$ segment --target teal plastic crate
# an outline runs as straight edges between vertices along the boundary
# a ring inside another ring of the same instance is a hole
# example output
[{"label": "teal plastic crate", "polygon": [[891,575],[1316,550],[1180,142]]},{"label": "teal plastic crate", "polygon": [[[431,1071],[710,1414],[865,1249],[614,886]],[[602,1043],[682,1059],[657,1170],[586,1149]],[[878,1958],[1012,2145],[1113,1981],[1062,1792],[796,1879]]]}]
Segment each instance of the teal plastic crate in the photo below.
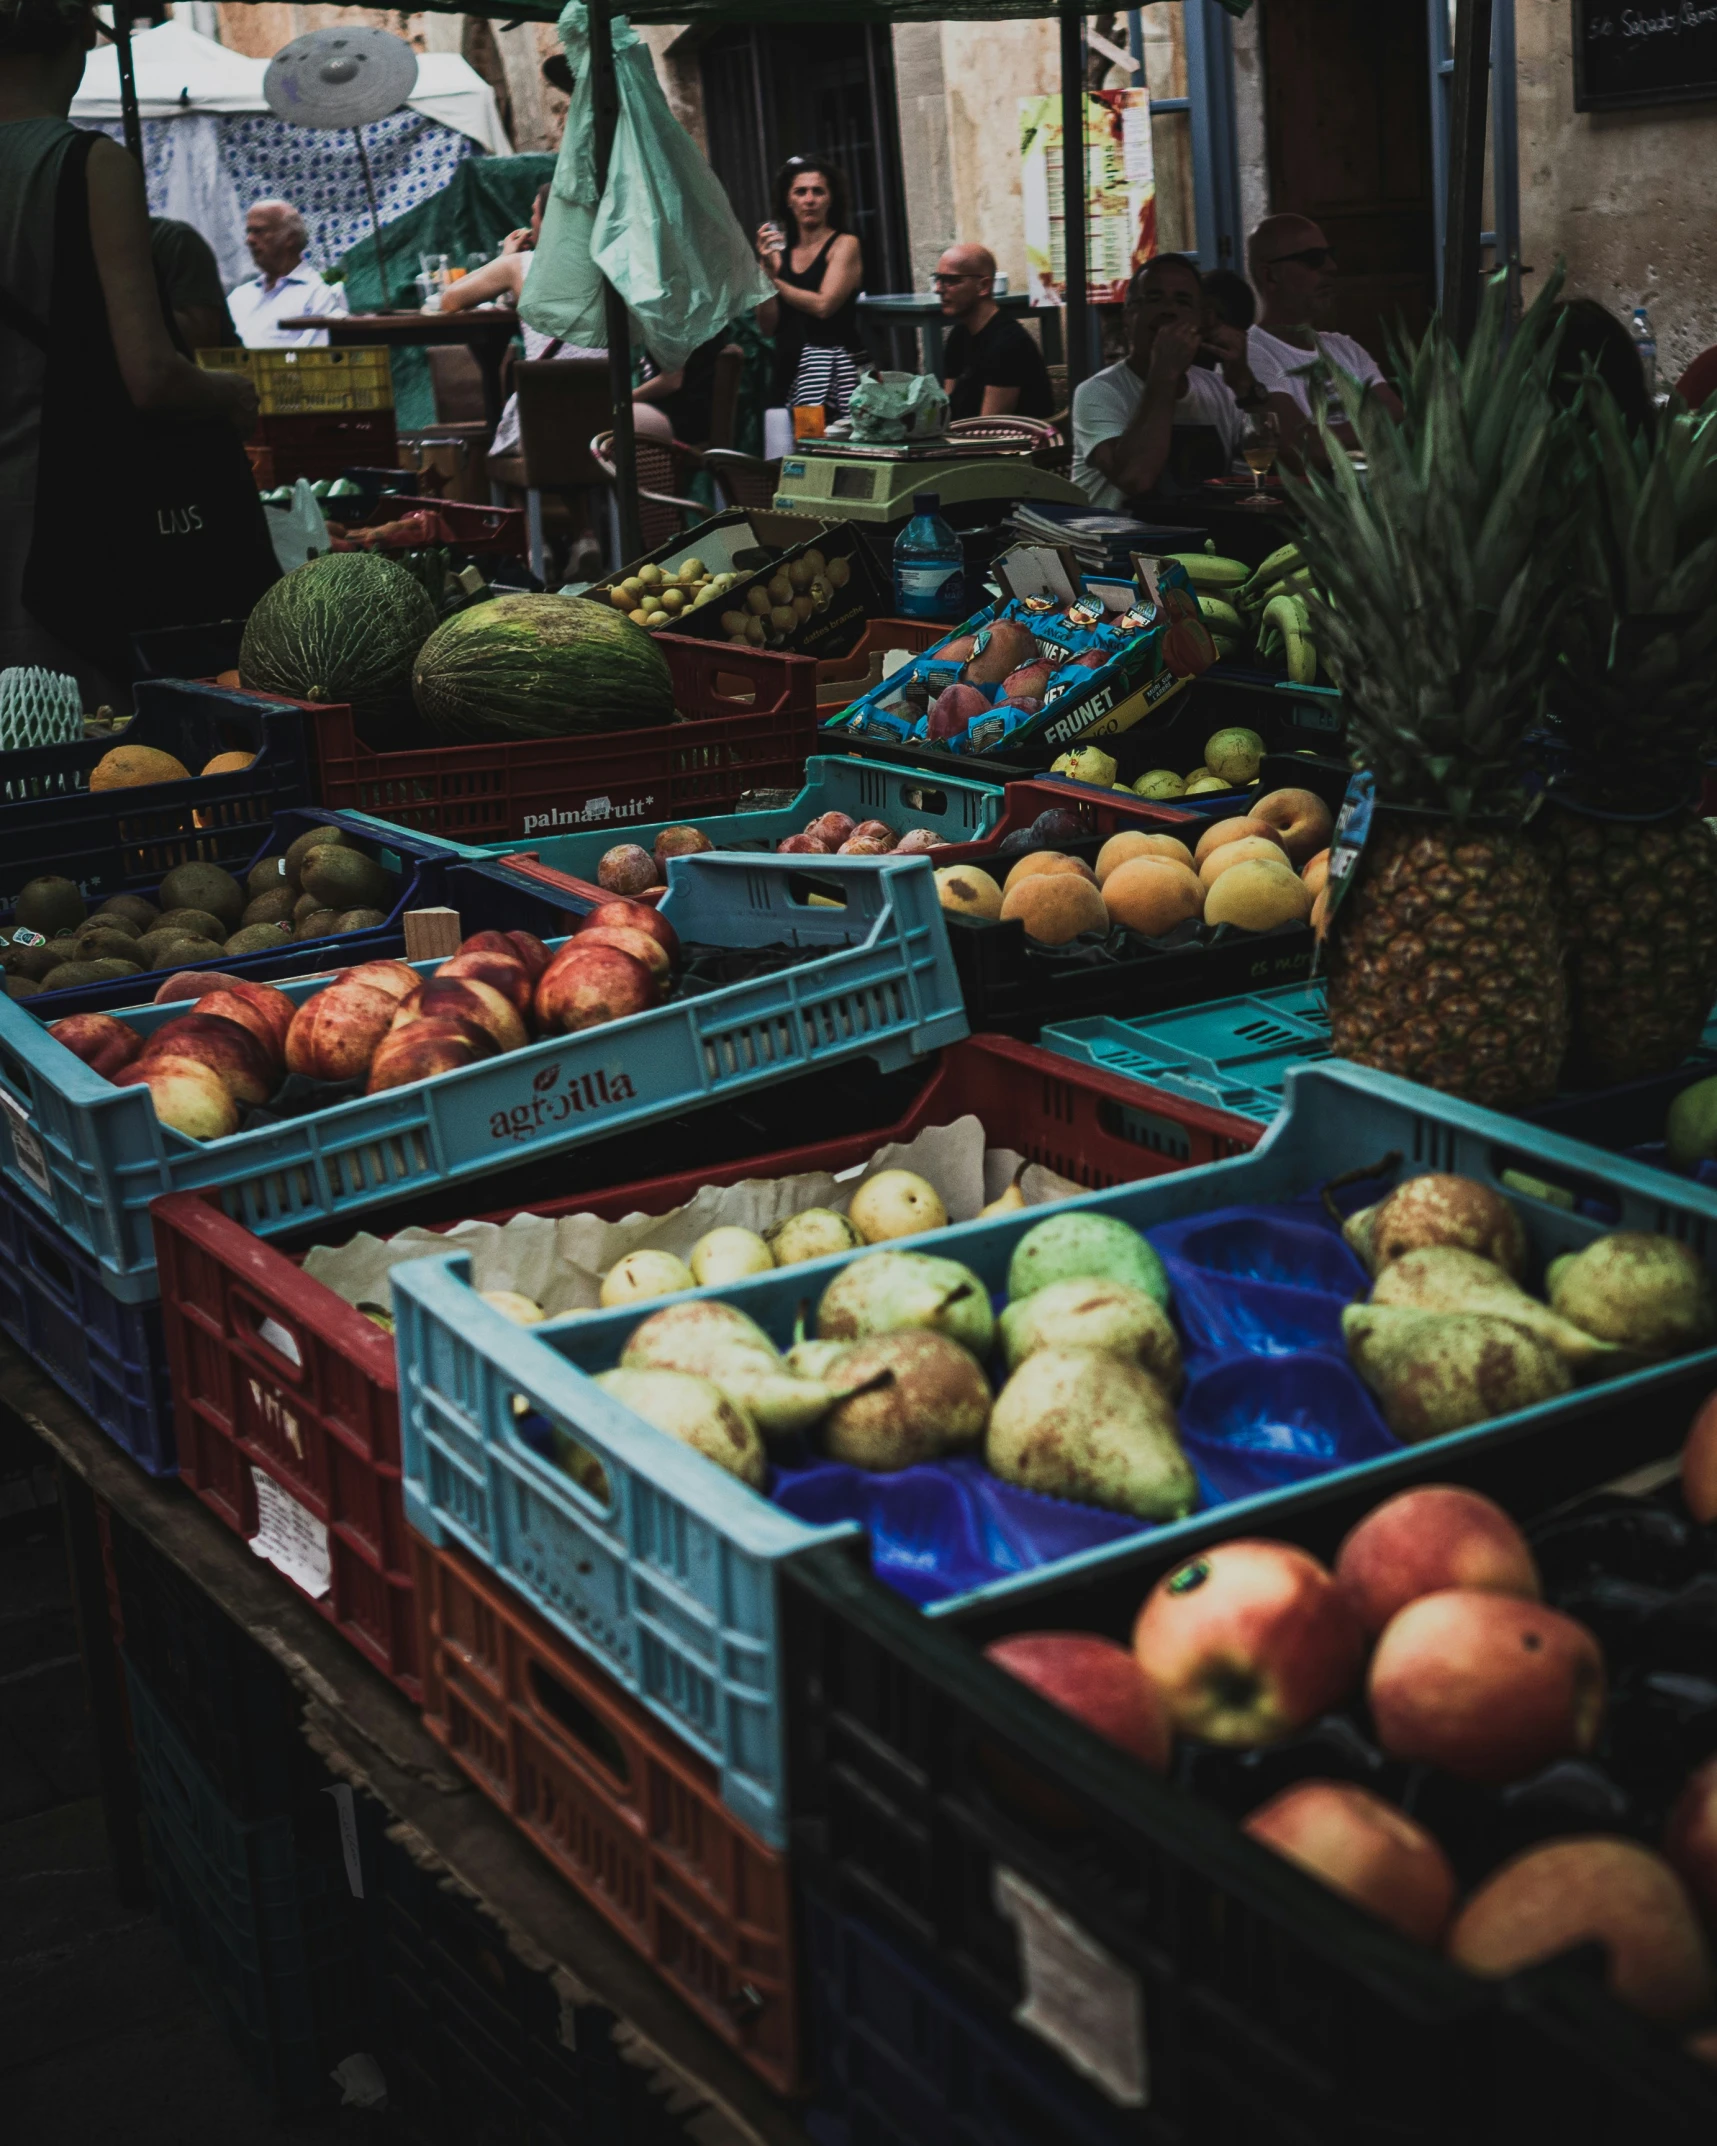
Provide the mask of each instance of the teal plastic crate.
[{"label": "teal plastic crate", "polygon": [[1299,984],[1131,1019],[1105,1015],[1044,1028],[1040,1047],[1100,1069],[1263,1124],[1272,1123],[1282,1109],[1285,1080],[1293,1067],[1330,1058],[1329,1024],[1322,984]]},{"label": "teal plastic crate", "polygon": [[[789,806],[635,825],[620,818],[601,828],[533,837],[525,853],[558,871],[593,883],[601,857],[615,845],[633,843],[649,851],[665,828],[690,825],[699,828],[719,851],[774,851],[782,838],[803,832],[809,820],[836,810],[858,821],[878,818],[899,834],[919,825],[934,830],[948,845],[975,841],[991,831],[1001,816],[1007,795],[1003,784],[938,775],[832,754],[819,754],[805,761],[805,785]],[[523,845],[514,841],[490,846],[483,854],[503,858],[519,854]]]},{"label": "teal plastic crate", "polygon": [[[434,1544],[459,1543],[504,1578],[574,1643],[588,1650],[718,1768],[728,1808],[774,1846],[786,1842],[787,1812],[775,1565],[790,1552],[861,1532],[851,1519],[816,1527],[793,1517],[634,1415],[595,1386],[592,1374],[611,1367],[650,1305],[519,1329],[471,1289],[467,1256],[421,1259],[393,1272],[406,1516]],[[1290,1074],[1287,1110],[1249,1155],[1088,1195],[1071,1204],[1149,1228],[1216,1210],[1292,1201],[1361,1166],[1397,1156],[1406,1173],[1452,1169],[1499,1187],[1507,1170],[1529,1167],[1545,1197],[1511,1191],[1539,1264],[1616,1226],[1672,1234],[1717,1266],[1717,1194],[1388,1077],[1334,1062]],[[1447,1467],[1473,1444],[1530,1436],[1552,1422],[1572,1437],[1595,1420],[1661,1406],[1688,1411],[1717,1373],[1717,1347],[1511,1415],[1434,1443]],[[926,1614],[945,1617],[1126,1558],[1147,1532],[1163,1543],[1197,1539],[1215,1507],[1167,1527],[1131,1529],[1104,1543],[943,1597]],[[849,1254],[708,1292],[742,1307],[787,1348],[804,1305],[814,1304]],[[1400,1447],[1380,1426],[1373,1459],[1302,1473],[1284,1487],[1223,1504],[1224,1524],[1243,1511],[1267,1531],[1273,1509],[1311,1484],[1368,1480],[1379,1498],[1432,1449]],[[938,1231],[925,1247],[967,1264],[998,1294],[1014,1247],[1042,1210]],[[594,1454],[609,1483],[607,1498],[593,1497],[526,1441],[514,1397]]]},{"label": "teal plastic crate", "polygon": [[[102,1262],[113,1295],[144,1302],[158,1294],[149,1201],[168,1192],[208,1189],[255,1234],[268,1236],[399,1201],[844,1059],[865,1056],[889,1071],[968,1032],[931,866],[924,860],[817,859],[814,880],[796,858],[707,855],[676,860],[662,910],[685,942],[730,949],[793,947],[806,957],[794,965],[573,1035],[550,1038],[453,1073],[203,1144],[161,1125],[145,1089],[115,1087],[51,1038],[19,1003],[0,999],[0,1109],[11,1138],[0,1146],[0,1171],[27,1197],[49,1207],[70,1236]],[[497,862],[474,867],[504,892],[542,903],[541,890]],[[184,1009],[170,1005],[128,1009],[127,1018],[146,1034]],[[325,987],[318,977],[280,986],[296,1002]]]}]

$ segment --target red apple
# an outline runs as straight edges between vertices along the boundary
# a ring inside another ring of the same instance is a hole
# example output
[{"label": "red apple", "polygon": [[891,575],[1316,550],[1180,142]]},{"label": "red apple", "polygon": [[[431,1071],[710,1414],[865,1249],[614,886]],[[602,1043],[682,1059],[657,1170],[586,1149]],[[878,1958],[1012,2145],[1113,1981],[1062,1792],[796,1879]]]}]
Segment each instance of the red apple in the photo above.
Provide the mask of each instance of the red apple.
[{"label": "red apple", "polygon": [[1692,1517],[1703,1526],[1717,1520],[1717,1392],[1704,1401],[1694,1418],[1681,1458],[1681,1486],[1685,1502]]},{"label": "red apple", "polygon": [[1166,1773],[1172,1748],[1172,1728],[1159,1696],[1128,1649],[1106,1638],[1086,1633],[1050,1632],[1011,1635],[984,1648],[987,1658],[1156,1772]]},{"label": "red apple", "polygon": [[1712,1964],[1692,1906],[1675,1872],[1660,1857],[1630,1840],[1607,1836],[1575,1836],[1540,1845],[1506,1863],[1471,1894],[1448,1935],[1447,1952],[1459,1964],[1482,1976],[1500,1977],[1551,1958],[1581,1943],[1599,1942],[1607,1953],[1606,1981],[1614,1997],[1650,2018],[1673,2024],[1708,2005],[1712,1992]]},{"label": "red apple", "polygon": [[925,854],[943,845],[945,838],[934,830],[920,827],[907,830],[895,845],[895,855]]},{"label": "red apple", "polygon": [[655,838],[652,854],[658,880],[666,881],[668,862],[675,857],[704,853],[716,847],[703,831],[691,825],[681,825],[663,829]]},{"label": "red apple", "polygon": [[1398,1613],[1382,1634],[1370,1667],[1368,1698],[1380,1744],[1395,1757],[1438,1765],[1464,1779],[1498,1784],[1520,1779],[1555,1760],[1591,1750],[1605,1712],[1605,1673],[1601,1651],[1591,1632],[1571,1618],[1535,1602],[1475,1589],[1448,1589],[1418,1598]]},{"label": "red apple", "polygon": [[631,901],[613,900],[600,905],[579,921],[576,930],[580,934],[586,930],[606,926],[618,926],[639,929],[656,938],[677,966],[680,952],[680,942],[672,924],[665,920],[653,905]]},{"label": "red apple", "polygon": [[879,820],[872,819],[858,824],[847,839],[860,839],[878,842],[886,850],[893,850],[897,839],[893,829]]},{"label": "red apple", "polygon": [[1364,1652],[1360,1631],[1331,1574],[1309,1554],[1288,1544],[1245,1538],[1202,1553],[1161,1580],[1146,1600],[1134,1628],[1133,1645],[1138,1662],[1161,1691],[1176,1729],[1218,1744],[1245,1746],[1271,1742],[1305,1725],[1347,1695],[1357,1681]]},{"label": "red apple", "polygon": [[496,988],[469,976],[446,977],[438,971],[401,1002],[391,1025],[397,1028],[423,1018],[450,1018],[487,1032],[501,1052],[522,1048],[528,1037],[518,1008]]},{"label": "red apple", "polygon": [[1708,1925],[1717,1929],[1717,1758],[1709,1759],[1688,1778],[1666,1824],[1663,1839],[1664,1853],[1688,1888]]},{"label": "red apple", "polygon": [[366,1074],[376,1049],[398,1011],[400,1002],[388,992],[340,978],[299,1006],[286,1039],[287,1070],[318,1081],[339,1082],[356,1079]]},{"label": "red apple", "polygon": [[635,843],[616,845],[606,851],[597,864],[596,883],[606,891],[626,897],[640,894],[662,882],[662,874],[652,853]]},{"label": "red apple", "polygon": [[1520,1530],[1501,1507],[1477,1493],[1449,1485],[1429,1485],[1403,1491],[1372,1510],[1345,1538],[1335,1559],[1335,1574],[1365,1633],[1375,1638],[1401,1608],[1420,1596],[1453,1588],[1486,1590],[1538,1600],[1541,1590],[1533,1556]]},{"label": "red apple", "polygon": [[877,856],[890,853],[891,846],[871,837],[854,836],[841,845],[836,853],[842,855]]},{"label": "red apple", "polygon": [[116,1077],[116,1087],[141,1086],[147,1088],[159,1121],[199,1141],[223,1138],[239,1129],[240,1108],[227,1086],[209,1066],[197,1060],[163,1056],[146,1063],[135,1062]]},{"label": "red apple", "polygon": [[[277,1060],[283,1057],[286,1037],[296,1010],[293,1000],[275,987],[245,979],[235,979],[231,984],[200,998],[197,1011],[219,1012],[223,1018],[242,1019],[268,1044]],[[248,1015],[240,1013],[240,1007],[249,1009]]]},{"label": "red apple", "polygon": [[857,824],[848,814],[830,810],[807,824],[803,833],[823,843],[833,851],[856,832]]},{"label": "red apple", "polygon": [[831,854],[836,846],[825,841],[819,836],[806,833],[786,837],[777,844],[777,854]]},{"label": "red apple", "polygon": [[649,968],[664,991],[672,978],[672,965],[665,949],[657,939],[630,926],[606,925],[580,930],[574,943],[581,947],[600,944],[614,946],[631,955]]},{"label": "red apple", "polygon": [[97,1072],[110,1080],[138,1057],[143,1045],[142,1036],[126,1023],[106,1014],[84,1014],[67,1017],[49,1026],[48,1034]]},{"label": "red apple", "polygon": [[546,1033],[572,1032],[645,1011],[659,1003],[660,993],[649,967],[618,947],[596,943],[581,948],[576,940],[558,956],[538,982],[536,998],[537,1021]]},{"label": "red apple", "polygon": [[371,1094],[460,1069],[495,1054],[496,1046],[492,1034],[465,1021],[444,1016],[411,1020],[390,1030],[378,1046],[371,1061],[366,1091]]},{"label": "red apple", "polygon": [[1428,1945],[1437,1944],[1447,1926],[1457,1895],[1457,1877],[1437,1840],[1395,1806],[1358,1785],[1311,1778],[1274,1796],[1244,1821],[1243,1830],[1406,1935]]},{"label": "red apple", "polygon": [[137,1062],[146,1065],[161,1058],[190,1059],[207,1065],[240,1104],[258,1105],[266,1101],[279,1085],[280,1061],[249,1027],[202,1010],[203,1002],[198,1002],[198,1010],[167,1021],[145,1042]]}]

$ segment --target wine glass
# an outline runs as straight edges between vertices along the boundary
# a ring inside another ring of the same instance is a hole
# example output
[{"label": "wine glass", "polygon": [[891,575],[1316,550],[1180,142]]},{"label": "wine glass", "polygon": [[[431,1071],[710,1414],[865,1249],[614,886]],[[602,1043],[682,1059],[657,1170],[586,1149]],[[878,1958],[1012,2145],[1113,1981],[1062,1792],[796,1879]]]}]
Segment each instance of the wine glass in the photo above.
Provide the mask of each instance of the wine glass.
[{"label": "wine glass", "polygon": [[1249,416],[1241,441],[1241,454],[1252,473],[1257,488],[1236,502],[1241,506],[1258,508],[1267,507],[1274,503],[1264,484],[1279,457],[1280,448],[1279,422],[1275,411],[1264,409]]}]

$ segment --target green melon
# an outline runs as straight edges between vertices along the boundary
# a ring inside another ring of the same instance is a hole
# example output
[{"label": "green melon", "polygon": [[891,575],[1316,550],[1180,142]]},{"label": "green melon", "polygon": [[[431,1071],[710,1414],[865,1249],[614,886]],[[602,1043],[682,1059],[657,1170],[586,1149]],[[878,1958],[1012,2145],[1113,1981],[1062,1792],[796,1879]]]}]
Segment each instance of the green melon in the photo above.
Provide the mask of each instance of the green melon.
[{"label": "green melon", "polygon": [[412,677],[416,704],[425,724],[439,741],[452,744],[537,739],[667,725],[674,717],[672,681],[666,659],[649,635],[607,605],[560,595],[520,593],[471,606],[444,621],[420,648]]},{"label": "green melon", "polygon": [[239,671],[243,686],[308,701],[350,704],[359,740],[379,751],[402,750],[422,741],[411,698],[412,661],[436,626],[436,610],[415,577],[387,558],[356,552],[331,554],[311,560],[267,588],[250,615],[241,644]]}]

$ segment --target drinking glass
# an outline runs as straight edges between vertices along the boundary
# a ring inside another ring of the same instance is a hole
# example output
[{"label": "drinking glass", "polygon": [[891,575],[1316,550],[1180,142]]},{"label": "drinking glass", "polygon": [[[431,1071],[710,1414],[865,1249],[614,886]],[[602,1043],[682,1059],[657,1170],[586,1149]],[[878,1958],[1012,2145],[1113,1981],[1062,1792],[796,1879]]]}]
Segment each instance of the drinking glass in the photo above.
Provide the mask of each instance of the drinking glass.
[{"label": "drinking glass", "polygon": [[1264,485],[1280,454],[1279,422],[1275,412],[1266,409],[1249,417],[1241,442],[1241,454],[1253,474],[1256,490],[1241,497],[1237,504],[1247,507],[1262,508],[1275,503]]}]

